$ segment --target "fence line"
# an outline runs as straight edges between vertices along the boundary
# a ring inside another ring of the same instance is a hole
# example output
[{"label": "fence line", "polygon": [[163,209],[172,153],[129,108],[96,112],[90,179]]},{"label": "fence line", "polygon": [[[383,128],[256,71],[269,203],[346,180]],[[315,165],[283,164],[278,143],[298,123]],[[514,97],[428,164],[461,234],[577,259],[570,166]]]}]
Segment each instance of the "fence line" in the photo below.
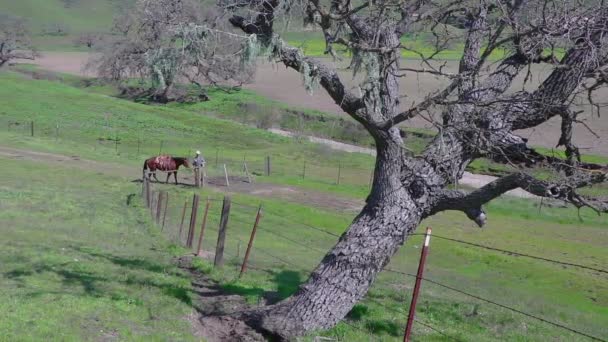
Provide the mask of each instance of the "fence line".
[{"label": "fence line", "polygon": [[[602,339],[559,323],[554,322],[543,318],[520,310],[479,296],[474,294],[469,293],[463,290],[458,289],[448,285],[443,284],[425,277],[421,277],[420,279],[433,284],[470,297],[508,310],[537,320],[571,332],[594,340],[599,341],[606,342],[607,340]],[[391,269],[385,269],[386,271],[399,274],[405,275],[411,277],[418,278],[417,275]]]},{"label": "fence line", "polygon": [[[415,278],[466,296],[524,316],[583,337],[598,341],[608,342],[607,340],[568,326],[539,316],[460,289],[431,279],[391,268],[384,268],[386,272],[393,273]],[[456,243],[504,253],[510,256],[521,256],[562,265],[600,272],[607,273],[605,270],[577,264],[527,254],[483,245],[467,241],[441,236],[434,235],[433,237]],[[258,248],[252,252],[268,257],[272,260],[295,268],[300,271],[310,272],[309,268],[299,265],[295,262],[262,248]],[[264,229],[262,225],[261,234],[266,233],[308,250],[326,254],[326,251],[306,243],[288,237],[271,229]],[[324,229],[295,221],[293,217],[286,217],[275,212],[265,210],[265,215],[269,214],[284,221],[310,228],[321,233],[335,237],[340,236]],[[164,202],[163,197],[162,192],[154,191],[150,199],[149,209],[151,213],[156,213],[157,219]],[[255,270],[272,271],[274,267],[266,268],[258,266],[261,260],[247,261],[247,267]],[[414,318],[415,322],[453,340],[459,340],[446,334],[429,324],[420,321]],[[248,228],[252,223],[238,216],[234,216],[234,210],[229,222],[241,224]],[[237,207],[248,209],[260,209],[248,204],[231,202]],[[150,192],[150,182],[144,182],[144,188],[142,192],[144,199]],[[365,299],[377,303],[390,310],[404,315],[404,312],[384,305],[370,298]],[[177,210],[181,208],[179,198],[175,198],[172,202]],[[197,207],[192,205],[191,220],[195,219]],[[182,213],[182,221],[179,226],[183,225],[186,205]],[[209,227],[209,230],[220,233],[218,228]],[[184,243],[180,235],[177,240],[180,245]],[[426,235],[419,233],[412,233],[407,236]],[[232,253],[224,252],[228,257],[234,257]],[[235,259],[240,257],[240,246]],[[248,212],[241,212],[240,215],[248,215]],[[232,241],[241,239],[233,236]],[[190,237],[185,244],[189,247]],[[210,199],[210,201],[221,201],[218,199]],[[193,235],[195,232],[189,232],[188,236]],[[169,235],[173,230],[167,229]],[[250,241],[253,242],[253,236]]]},{"label": "fence line", "polygon": [[[206,146],[208,165],[212,165],[214,150],[216,151],[216,163],[219,167],[224,164],[229,168],[244,176],[263,175],[267,177],[280,176],[292,176],[326,184],[367,186],[369,174],[374,165],[363,163],[354,165],[346,160],[327,159],[327,162],[316,162],[305,155],[291,156],[284,152],[276,153],[266,153],[262,151],[248,152],[244,150],[242,155],[237,157],[238,153],[230,152],[228,156],[217,146],[211,146],[197,142],[197,137],[193,135],[184,138],[191,138],[195,143],[177,140],[166,140],[166,133],[159,130],[149,129],[136,132],[124,127],[112,127],[108,123],[102,124],[94,121],[83,124],[72,124],[68,121],[60,122],[50,122],[40,119],[36,122],[30,118],[14,118],[6,116],[0,118],[0,122],[10,133],[34,137],[48,137],[54,140],[65,139],[72,140],[95,149],[104,148],[117,154],[125,154],[138,156],[145,155],[157,155],[161,153],[186,154],[187,157],[193,149],[192,145]],[[266,175],[268,160],[272,160],[272,168]],[[306,163],[306,171],[302,170],[302,163]],[[340,175],[336,182],[336,174]],[[149,137],[144,140],[143,136]],[[86,135],[82,134],[84,129]]]},{"label": "fence line", "polygon": [[500,252],[507,254],[523,257],[544,261],[562,265],[580,268],[608,274],[608,270],[601,269],[579,264],[561,261],[556,260],[527,254],[508,250],[493,247],[475,243],[452,238],[441,236],[435,235],[432,237],[454,242],[455,242],[489,250]]}]

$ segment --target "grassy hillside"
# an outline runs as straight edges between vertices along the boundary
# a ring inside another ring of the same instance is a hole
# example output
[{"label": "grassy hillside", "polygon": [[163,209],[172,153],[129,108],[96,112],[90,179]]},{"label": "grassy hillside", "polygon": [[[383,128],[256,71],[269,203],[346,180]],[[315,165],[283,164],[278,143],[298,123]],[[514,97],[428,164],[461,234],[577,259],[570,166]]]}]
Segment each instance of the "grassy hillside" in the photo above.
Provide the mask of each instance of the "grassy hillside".
[{"label": "grassy hillside", "polygon": [[[201,147],[212,165],[216,148],[220,152],[220,162],[247,159],[253,166],[269,154],[275,156],[278,176],[256,176],[256,183],[270,182],[292,186],[295,191],[322,191],[329,196],[343,195],[363,200],[368,188],[359,182],[370,174],[355,176],[339,185],[331,182],[338,162],[353,169],[371,167],[371,157],[329,152],[326,148],[293,141],[226,120],[211,118],[185,109],[139,104],[79,89],[60,82],[35,80],[18,73],[0,72],[0,98],[7,99],[0,110],[0,145],[62,154],[96,161],[78,168],[54,160],[34,161],[0,154],[5,176],[0,181],[0,231],[4,237],[1,252],[0,328],[10,340],[49,337],[56,339],[188,340],[195,338],[185,318],[192,312],[195,298],[189,287],[188,278],[171,264],[171,257],[182,252],[162,236],[135,199],[131,207],[125,204],[128,194],[138,194],[139,186],[131,181],[139,178],[142,157],[157,154],[163,140],[162,150],[183,155]],[[597,336],[608,336],[608,280],[604,274],[480,249],[435,238],[432,243],[426,277]],[[226,291],[244,295],[253,303],[270,292],[285,297],[293,291],[336,239],[305,227],[309,224],[339,235],[353,218],[353,212],[332,209],[332,204],[320,209],[267,196],[263,198],[234,194],[233,201],[250,207],[235,206],[227,247],[230,256],[241,255],[256,206],[262,202],[267,214],[263,217],[254,251],[251,270],[242,280],[235,280],[236,259],[232,259],[224,272],[211,271],[204,261],[197,265],[219,280]],[[434,234],[603,269],[607,263],[608,221],[584,209],[579,217],[574,209],[543,207],[532,201],[505,199],[492,202],[488,207],[489,224],[482,232],[460,213],[443,213],[422,224],[434,227]],[[481,341],[510,340],[586,340],[582,337],[425,282],[417,318],[456,339]],[[348,321],[323,334],[346,341],[399,341],[413,281],[411,277],[384,272],[366,299],[352,312]],[[161,186],[170,192],[172,204],[168,214],[168,237],[175,235],[182,203],[192,195],[190,187]],[[421,237],[416,236],[397,254],[389,267],[409,273],[415,272]],[[214,201],[205,248],[210,250],[216,233],[219,205]],[[418,324],[415,333],[419,341],[449,340],[438,333]],[[300,173],[303,160],[328,165],[303,180]],[[219,199],[222,195],[205,189],[201,195]],[[274,254],[289,263],[279,262],[260,251]],[[31,138],[29,122],[35,121],[35,135]]]}]

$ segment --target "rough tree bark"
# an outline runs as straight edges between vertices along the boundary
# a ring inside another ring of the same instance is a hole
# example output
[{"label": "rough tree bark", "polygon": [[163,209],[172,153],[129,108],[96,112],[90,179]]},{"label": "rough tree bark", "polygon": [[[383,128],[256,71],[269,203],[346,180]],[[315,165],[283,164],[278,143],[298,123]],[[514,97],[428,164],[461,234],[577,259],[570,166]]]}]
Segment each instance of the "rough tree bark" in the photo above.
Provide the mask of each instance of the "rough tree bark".
[{"label": "rough tree bark", "polygon": [[[600,212],[608,212],[608,203],[578,195],[575,190],[580,187],[607,181],[607,169],[602,166],[542,156],[526,145],[526,140],[514,134],[514,130],[534,127],[557,115],[562,116],[565,125],[559,144],[566,146],[569,156],[575,154],[571,131],[576,116],[569,107],[572,98],[587,76],[604,67],[607,60],[605,36],[608,32],[608,10],[601,2],[586,9],[570,8],[566,11],[546,13],[541,1],[506,1],[462,0],[439,5],[424,1],[375,1],[355,7],[347,0],[332,0],[328,8],[317,0],[308,0],[306,10],[323,30],[329,52],[332,44],[342,44],[364,58],[353,63],[364,64],[369,73],[360,95],[349,92],[335,70],[285,44],[273,32],[274,12],[291,4],[277,0],[253,1],[233,3],[230,10],[244,6],[255,9],[253,18],[235,14],[229,21],[247,34],[257,34],[271,51],[272,56],[289,67],[313,77],[344,111],[364,126],[375,140],[377,153],[373,185],[364,208],[310,276],[293,296],[275,305],[241,314],[250,324],[270,334],[285,338],[300,335],[312,330],[330,328],[344,318],[356,303],[363,298],[379,273],[424,218],[445,210],[460,210],[482,227],[486,220],[482,205],[508,191],[520,187],[536,195],[566,201],[578,207],[588,206]],[[417,22],[431,21],[431,30],[444,21],[465,23],[465,44],[457,75],[448,74],[425,59],[421,63],[426,67],[409,72],[434,74],[450,80],[446,87],[403,112],[398,111],[401,94],[399,87],[401,37]],[[461,178],[467,165],[478,157],[489,157],[503,162],[550,166],[565,175],[557,181],[540,181],[524,173],[513,173],[469,194],[445,188]],[[405,149],[396,125],[427,111],[432,107],[441,107],[442,119],[437,136],[418,157]],[[554,66],[554,70],[535,91],[507,93],[514,79],[531,64],[544,62]],[[509,45],[512,53],[484,75],[484,66],[492,51]],[[545,44],[554,40],[571,44],[562,59],[546,54]],[[520,14],[541,11],[542,21],[536,21]],[[348,35],[339,34],[344,27],[348,27]]]}]

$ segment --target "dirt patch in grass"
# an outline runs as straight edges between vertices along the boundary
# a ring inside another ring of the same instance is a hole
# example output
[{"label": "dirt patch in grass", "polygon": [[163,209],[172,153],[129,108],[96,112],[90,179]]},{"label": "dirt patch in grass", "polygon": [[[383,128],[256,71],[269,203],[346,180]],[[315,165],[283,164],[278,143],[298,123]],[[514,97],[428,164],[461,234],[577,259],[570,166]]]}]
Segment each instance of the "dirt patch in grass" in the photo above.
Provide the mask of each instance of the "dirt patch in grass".
[{"label": "dirt patch in grass", "polygon": [[[342,211],[354,211],[362,208],[363,202],[359,200],[340,197],[333,194],[314,191],[293,187],[267,183],[248,183],[245,177],[229,177],[230,184],[228,188],[223,177],[209,178],[208,186],[219,192],[226,193],[238,193],[270,198],[277,198],[292,202],[325,209],[330,208]],[[69,156],[58,154],[26,150],[0,146],[0,157],[39,162],[47,164],[68,167],[88,171],[97,171],[104,174],[125,177],[136,177],[134,181],[141,181],[141,169],[132,166],[101,162],[80,158],[80,156]],[[179,186],[194,187],[194,176],[186,171],[178,173]],[[161,181],[165,179],[161,172],[158,177]]]},{"label": "dirt patch in grass", "polygon": [[178,259],[178,263],[179,267],[189,272],[193,279],[192,284],[193,290],[196,294],[196,299],[195,306],[197,313],[189,317],[197,336],[201,336],[206,340],[211,342],[238,341],[248,342],[259,341],[265,341],[264,337],[242,321],[230,315],[247,310],[251,308],[243,297],[237,295],[225,293],[218,284],[192,266],[192,260],[195,256],[185,256]]}]

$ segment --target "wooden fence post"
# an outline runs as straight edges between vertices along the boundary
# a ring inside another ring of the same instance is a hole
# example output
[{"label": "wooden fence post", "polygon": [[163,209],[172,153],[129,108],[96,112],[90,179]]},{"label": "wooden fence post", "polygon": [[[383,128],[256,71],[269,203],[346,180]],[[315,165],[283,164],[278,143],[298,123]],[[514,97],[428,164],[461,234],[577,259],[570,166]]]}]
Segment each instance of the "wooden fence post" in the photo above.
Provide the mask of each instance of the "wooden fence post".
[{"label": "wooden fence post", "polygon": [[164,201],[165,205],[164,206],[164,211],[162,221],[161,231],[163,231],[165,226],[167,210],[168,206],[169,196],[168,192],[165,192]]},{"label": "wooden fence post", "polygon": [[185,201],[184,204],[182,213],[181,217],[181,221],[178,234],[178,241],[181,245],[181,240],[183,228],[184,218],[185,220],[185,214],[188,202],[189,201]]},{"label": "wooden fence post", "polygon": [[195,183],[195,187],[200,188],[201,188],[201,171],[199,167],[195,167],[194,170]]},{"label": "wooden fence post", "polygon": [[340,183],[341,169],[341,163],[339,163],[338,171],[337,180],[337,185],[341,184]]},{"label": "wooden fence post", "polygon": [[249,172],[248,169],[246,162],[245,160],[244,162],[244,170],[246,174],[248,181],[248,183],[252,183],[251,181],[251,177]]},{"label": "wooden fence post", "polygon": [[209,197],[207,197],[205,209],[203,219],[201,226],[201,229],[198,241],[197,251],[196,255],[201,257],[202,249],[203,245],[202,244],[204,235],[204,231],[205,231],[208,213],[210,205],[210,201]]},{"label": "wooden fence post", "polygon": [[223,166],[225,174],[225,178],[226,186],[228,187],[230,186],[229,181],[227,170],[226,164],[223,164]]},{"label": "wooden fence post", "polygon": [[34,137],[34,122],[32,119],[31,124],[31,136]]},{"label": "wooden fence post", "polygon": [[266,156],[265,170],[266,176],[270,176],[271,172],[271,163],[270,156]]},{"label": "wooden fence post", "polygon": [[431,228],[427,227],[423,246],[421,251],[421,255],[417,272],[417,274],[408,316],[407,323],[404,335],[404,342],[409,342],[411,334],[413,324],[415,316],[416,306],[420,288],[423,275],[425,262],[427,257],[431,234]]},{"label": "wooden fence post", "polygon": [[158,193],[158,197],[156,205],[156,216],[155,218],[156,224],[160,224],[161,214],[164,196],[164,192],[162,191],[161,191]]},{"label": "wooden fence post", "polygon": [[150,186],[150,182],[148,178],[146,176],[145,181],[145,190],[146,202],[146,206],[149,208],[151,204]]},{"label": "wooden fence post", "polygon": [[187,238],[186,245],[188,248],[192,248],[192,245],[195,228],[198,210],[199,202],[199,196],[198,194],[194,194],[193,198],[191,214],[189,229]]},{"label": "wooden fence post", "polygon": [[225,196],[223,201],[222,212],[221,216],[219,229],[215,255],[214,262],[214,267],[222,267],[224,262],[223,257],[224,248],[226,233],[226,229],[227,231],[231,204],[231,199],[229,196]]},{"label": "wooden fence post", "polygon": [[303,168],[302,178],[305,179],[306,173],[306,161],[304,161]]},{"label": "wooden fence post", "polygon": [[239,278],[245,273],[247,265],[248,260],[255,236],[259,222],[262,215],[262,206],[260,205],[258,210],[257,213],[255,221],[251,234],[249,241],[244,258],[239,275]]}]

